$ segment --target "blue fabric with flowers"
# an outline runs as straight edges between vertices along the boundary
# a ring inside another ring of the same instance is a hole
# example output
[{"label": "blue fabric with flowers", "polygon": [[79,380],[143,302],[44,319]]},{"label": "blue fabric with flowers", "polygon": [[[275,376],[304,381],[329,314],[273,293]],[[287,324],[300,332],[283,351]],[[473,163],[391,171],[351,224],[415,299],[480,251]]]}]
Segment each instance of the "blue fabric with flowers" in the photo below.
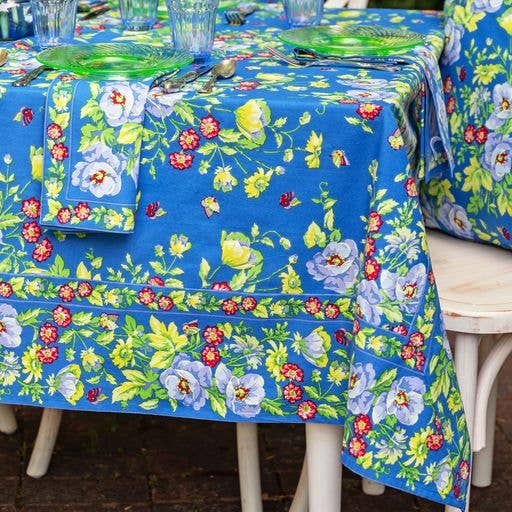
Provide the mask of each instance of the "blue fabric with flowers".
[{"label": "blue fabric with flowers", "polygon": [[[228,421],[335,423],[345,425],[343,463],[362,475],[428,498],[463,508],[468,484],[470,449],[462,406],[428,256],[417,186],[431,167],[432,123],[422,57],[395,73],[339,67],[291,68],[271,57],[264,45],[280,45],[276,36],[285,27],[281,6],[269,4],[250,17],[243,27],[228,26],[219,19],[214,58],[233,56],[238,64],[236,77],[220,82],[211,96],[194,94],[202,79],[177,94],[164,95],[158,88],[149,91],[143,125],[138,186],[140,198],[133,234],[69,232],[42,228],[40,200],[44,144],[62,144],[54,152],[67,161],[64,121],[73,95],[65,93],[73,77],[64,77],[48,91],[51,107],[45,120],[45,93],[57,72],[23,90],[10,87],[9,80],[35,64],[30,40],[7,44],[10,60],[0,72],[0,116],[5,129],[0,140],[0,233],[0,401],[69,409],[136,412]],[[425,33],[429,52],[440,55],[443,41],[439,14],[408,11],[345,11],[325,14],[329,23],[376,23]],[[109,160],[111,106],[102,105],[102,86],[90,98],[89,133],[83,134],[83,154],[91,154],[90,161]],[[79,29],[79,41],[134,40],[162,43],[170,40],[166,27],[138,35],[121,33],[116,18],[104,18]],[[107,99],[122,93],[127,105],[135,105],[136,93],[129,84],[116,82]],[[89,211],[76,205],[63,217],[81,220]],[[110,215],[109,224],[123,223],[119,215]]]},{"label": "blue fabric with flowers", "polygon": [[461,238],[490,243],[512,249],[512,12],[512,2],[508,0],[446,0],[445,5],[447,44],[441,60],[446,106],[449,119],[450,135],[457,169],[452,179],[440,174],[422,188],[425,217],[428,224]]}]

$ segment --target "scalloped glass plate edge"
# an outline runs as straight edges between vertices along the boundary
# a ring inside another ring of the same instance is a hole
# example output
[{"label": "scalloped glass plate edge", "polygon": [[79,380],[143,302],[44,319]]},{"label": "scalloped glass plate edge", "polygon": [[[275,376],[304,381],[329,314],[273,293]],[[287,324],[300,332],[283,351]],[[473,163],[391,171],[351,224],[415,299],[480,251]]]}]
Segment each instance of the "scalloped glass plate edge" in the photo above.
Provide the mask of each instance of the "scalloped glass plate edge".
[{"label": "scalloped glass plate edge", "polygon": [[[123,59],[123,54],[126,55],[126,63],[133,62],[134,58],[143,56],[136,53],[130,54],[123,50],[132,43],[79,43],[49,48],[39,53],[36,57],[40,63],[58,70],[69,71],[85,78],[108,79],[137,79],[147,78],[170,69],[180,68],[192,63],[194,59],[192,55],[185,51],[179,51],[150,45],[138,44],[133,46],[139,51],[148,50],[159,52],[155,55],[157,60],[144,67],[124,69],[116,69],[89,67],[75,61],[79,57],[83,57],[77,52],[86,51],[85,56],[97,61],[96,66],[110,57],[118,61]],[[94,49],[98,47],[110,47],[113,53],[103,53],[94,54]],[[70,56],[64,53],[70,51]]]}]

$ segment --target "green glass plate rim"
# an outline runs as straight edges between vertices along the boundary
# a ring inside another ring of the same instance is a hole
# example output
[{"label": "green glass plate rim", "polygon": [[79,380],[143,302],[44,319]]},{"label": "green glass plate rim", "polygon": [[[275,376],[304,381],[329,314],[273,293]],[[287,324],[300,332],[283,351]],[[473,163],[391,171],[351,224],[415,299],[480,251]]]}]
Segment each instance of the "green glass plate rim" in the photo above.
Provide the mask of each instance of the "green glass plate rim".
[{"label": "green glass plate rim", "polygon": [[[68,62],[63,62],[63,58],[59,54],[71,49],[76,49],[76,53],[84,49],[88,51],[92,54],[95,47],[102,46],[102,47],[109,46],[114,49],[128,46],[133,43],[107,43],[82,43],[66,45],[46,49],[41,52],[35,57],[40,63],[59,70],[66,70],[87,78],[107,78],[116,76],[120,77],[124,76],[128,79],[133,78],[143,78],[150,77],[154,74],[179,67],[183,67],[193,62],[194,58],[191,54],[185,51],[177,51],[163,47],[145,44],[136,44],[137,49],[146,49],[173,52],[173,56],[168,57],[176,59],[176,63],[170,62],[165,58],[153,65],[147,67],[134,70],[121,71],[117,73],[111,70],[107,70],[88,68],[78,64],[74,64],[66,57]],[[181,58],[176,58],[176,54]]]}]

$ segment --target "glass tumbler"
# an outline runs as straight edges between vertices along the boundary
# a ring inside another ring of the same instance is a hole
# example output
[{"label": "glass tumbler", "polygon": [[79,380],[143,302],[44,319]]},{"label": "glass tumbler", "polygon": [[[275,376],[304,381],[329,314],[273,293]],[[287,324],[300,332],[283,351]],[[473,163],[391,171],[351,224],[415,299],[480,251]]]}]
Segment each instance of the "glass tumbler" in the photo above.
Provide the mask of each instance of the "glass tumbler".
[{"label": "glass tumbler", "polygon": [[323,8],[324,0],[283,0],[285,15],[290,26],[296,27],[314,25],[319,25],[323,14]]},{"label": "glass tumbler", "polygon": [[77,4],[77,0],[31,0],[31,5],[36,42],[39,48],[44,48],[56,46],[69,43],[73,40],[76,21]]},{"label": "glass tumbler", "polygon": [[156,21],[159,0],[119,0],[119,4],[121,16],[125,30],[141,31],[148,30],[152,28]]},{"label": "glass tumbler", "polygon": [[174,46],[175,49],[188,50],[195,58],[196,62],[203,62],[207,60],[212,50],[215,31],[215,26],[216,14],[219,0],[166,0],[168,10],[170,19],[170,24]]}]

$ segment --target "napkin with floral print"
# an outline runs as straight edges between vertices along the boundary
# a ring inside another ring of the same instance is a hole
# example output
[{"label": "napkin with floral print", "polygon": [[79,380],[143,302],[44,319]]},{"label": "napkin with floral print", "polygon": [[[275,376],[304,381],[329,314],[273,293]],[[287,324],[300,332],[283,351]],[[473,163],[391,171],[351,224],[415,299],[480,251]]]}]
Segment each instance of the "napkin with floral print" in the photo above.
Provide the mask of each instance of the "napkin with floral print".
[{"label": "napkin with floral print", "polygon": [[44,166],[42,184],[41,209],[42,225],[65,231],[93,231],[113,233],[131,233],[134,229],[134,220],[137,203],[137,186],[144,115],[148,84],[131,81],[111,81],[97,82],[60,75],[50,86],[47,96],[45,120]]}]

